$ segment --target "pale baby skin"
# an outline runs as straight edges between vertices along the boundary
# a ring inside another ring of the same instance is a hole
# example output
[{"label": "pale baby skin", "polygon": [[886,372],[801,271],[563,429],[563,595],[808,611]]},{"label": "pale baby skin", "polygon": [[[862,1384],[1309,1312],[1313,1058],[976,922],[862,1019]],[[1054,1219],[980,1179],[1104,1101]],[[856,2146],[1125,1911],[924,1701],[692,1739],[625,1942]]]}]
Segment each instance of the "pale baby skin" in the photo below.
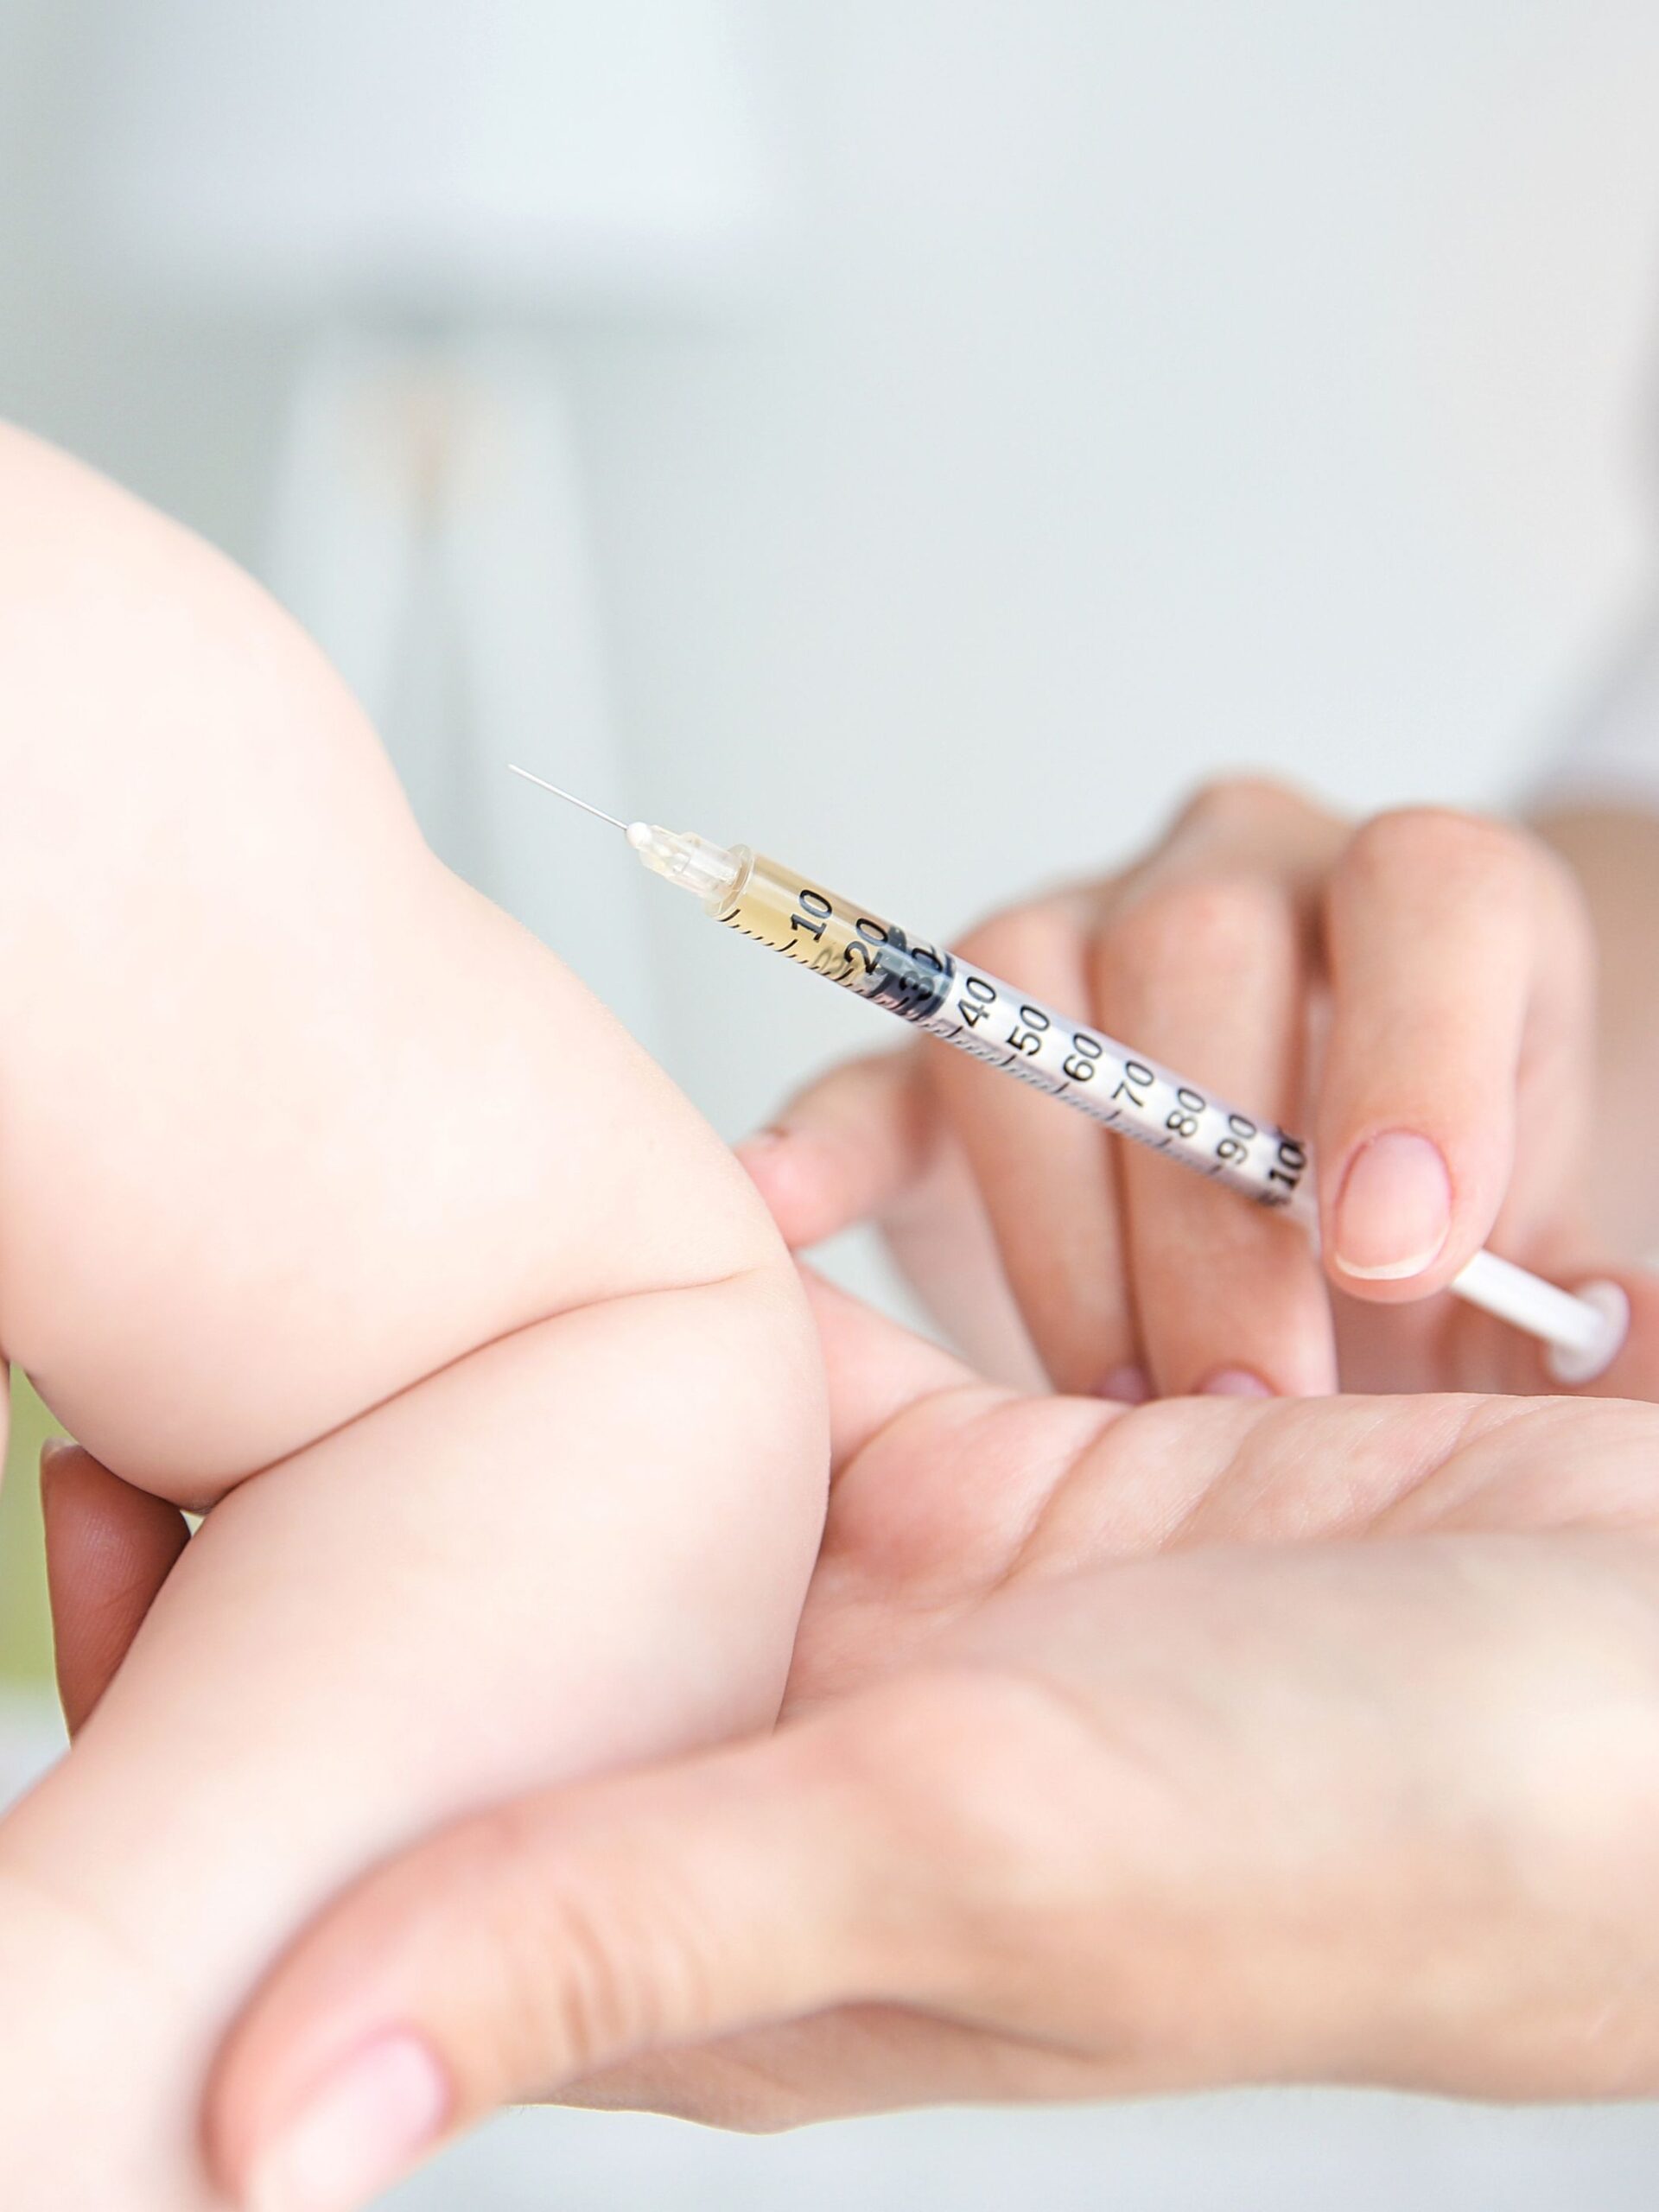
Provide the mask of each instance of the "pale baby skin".
[{"label": "pale baby skin", "polygon": [[823,1506],[824,1421],[815,1339],[790,1266],[747,1179],[683,1099],[553,955],[435,861],[360,711],[310,642],[230,563],[84,468],[20,433],[0,430],[0,1338],[77,1439],[128,1481],[207,1514],[116,1682],[67,1759],[0,1827],[0,2203],[21,2212],[207,2212],[198,2104],[213,2047],[254,1978],[309,1912],[403,1840],[531,1785],[762,1726],[775,1710]]}]

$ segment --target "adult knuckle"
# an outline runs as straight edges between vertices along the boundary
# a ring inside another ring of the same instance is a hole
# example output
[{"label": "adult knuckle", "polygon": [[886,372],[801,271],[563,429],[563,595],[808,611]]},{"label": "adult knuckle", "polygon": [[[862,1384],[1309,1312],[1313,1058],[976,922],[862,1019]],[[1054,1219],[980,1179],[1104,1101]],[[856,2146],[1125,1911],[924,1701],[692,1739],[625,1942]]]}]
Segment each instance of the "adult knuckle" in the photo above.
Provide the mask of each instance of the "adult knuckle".
[{"label": "adult knuckle", "polygon": [[1470,884],[1491,895],[1523,887],[1534,880],[1537,862],[1529,839],[1511,826],[1494,819],[1446,808],[1413,805],[1372,817],[1354,833],[1340,873],[1363,888],[1387,887],[1407,879],[1456,889]]},{"label": "adult knuckle", "polygon": [[654,1929],[649,1948],[640,1941],[636,1910],[625,1904],[617,1884],[596,1881],[579,1827],[563,1835],[532,1800],[475,1815],[456,1838],[460,1864],[447,1872],[475,1903],[484,1959],[480,2016],[471,2028],[474,2051],[486,2058],[495,2078],[524,2088],[580,2075],[651,2035],[679,1964],[670,1929]]},{"label": "adult knuckle", "polygon": [[1200,783],[1181,807],[1173,826],[1176,833],[1185,830],[1249,830],[1279,821],[1287,815],[1312,813],[1311,803],[1290,784],[1266,774],[1254,773],[1213,778]]},{"label": "adult knuckle", "polygon": [[620,1939],[613,1909],[577,1889],[543,1899],[534,1962],[520,1949],[509,1970],[509,1986],[516,1990],[521,2031],[560,2074],[581,2074],[650,2037],[656,2011],[645,1997],[656,1984],[644,1980],[630,1964],[633,1946]]},{"label": "adult knuckle", "polygon": [[1027,904],[1004,910],[976,925],[957,945],[958,955],[969,964],[1007,977],[1011,982],[1035,988],[1076,942],[1077,925],[1059,909],[1052,905]]},{"label": "adult knuckle", "polygon": [[1151,887],[1127,905],[1103,935],[1102,950],[1106,966],[1154,978],[1198,972],[1250,972],[1284,946],[1290,931],[1289,906],[1279,888],[1260,874],[1241,873]]}]

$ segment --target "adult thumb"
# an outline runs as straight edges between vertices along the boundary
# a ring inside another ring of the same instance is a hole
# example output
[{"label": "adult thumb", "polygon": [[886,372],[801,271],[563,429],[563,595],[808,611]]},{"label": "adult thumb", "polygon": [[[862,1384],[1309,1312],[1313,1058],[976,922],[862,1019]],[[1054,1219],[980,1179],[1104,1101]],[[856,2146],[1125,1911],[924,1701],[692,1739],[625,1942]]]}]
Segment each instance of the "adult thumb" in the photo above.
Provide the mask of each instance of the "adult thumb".
[{"label": "adult thumb", "polygon": [[364,1880],[302,1936],[233,2031],[210,2091],[207,2137],[216,2178],[248,2212],[353,2212],[446,2138],[505,2102],[522,2101],[641,2053],[851,2000],[889,1996],[908,1980],[922,1919],[902,1903],[925,1878],[897,1872],[892,1821],[858,1761],[836,1756],[839,1722],[819,1722],[654,1770],[550,1791],[469,1820]]}]

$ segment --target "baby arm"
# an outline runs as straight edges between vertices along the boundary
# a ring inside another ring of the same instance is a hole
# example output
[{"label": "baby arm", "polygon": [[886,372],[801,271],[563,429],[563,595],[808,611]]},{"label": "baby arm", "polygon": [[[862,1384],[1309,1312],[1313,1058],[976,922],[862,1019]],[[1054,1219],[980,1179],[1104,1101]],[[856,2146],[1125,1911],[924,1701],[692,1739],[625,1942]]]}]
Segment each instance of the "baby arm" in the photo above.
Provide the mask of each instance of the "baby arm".
[{"label": "baby arm", "polygon": [[822,1504],[822,1423],[813,1343],[789,1272],[744,1179],[674,1091],[557,963],[432,861],[360,716],[315,653],[257,590],[201,546],[43,448],[0,434],[1,924],[10,941],[0,1000],[0,1339],[82,1442],[126,1479],[210,1513],[75,1751],[0,1828],[0,2201],[49,2212],[187,2212],[212,2202],[194,2150],[195,2101],[209,2050],[259,1964],[342,1879],[411,1834],[525,1785],[761,1722],[776,1702]]}]

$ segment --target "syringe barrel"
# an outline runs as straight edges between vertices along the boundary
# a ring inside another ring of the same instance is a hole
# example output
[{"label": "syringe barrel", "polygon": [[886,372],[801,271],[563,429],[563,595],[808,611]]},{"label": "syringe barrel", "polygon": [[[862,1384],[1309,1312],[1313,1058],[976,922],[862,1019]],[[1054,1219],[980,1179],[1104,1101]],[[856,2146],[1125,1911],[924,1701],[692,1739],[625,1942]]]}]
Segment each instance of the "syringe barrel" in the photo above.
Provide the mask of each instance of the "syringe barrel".
[{"label": "syringe barrel", "polygon": [[1307,1147],[1276,1125],[1259,1122],[1120,1043],[962,960],[932,942],[919,939],[768,858],[738,848],[738,878],[729,892],[706,903],[715,918],[954,1046],[1090,1116],[1103,1126],[1170,1155],[1260,1204],[1312,1217]]},{"label": "syringe barrel", "polygon": [[[628,836],[647,863],[700,896],[705,912],[957,1048],[1052,1096],[1109,1129],[1161,1152],[1262,1205],[1282,1211],[1317,1240],[1318,1215],[1308,1146],[1274,1123],[1262,1123],[1141,1054],[962,960],[932,940],[921,940],[745,846],[729,849],[637,824]],[[1461,1270],[1451,1287],[1461,1297],[1540,1337],[1572,1361],[1560,1378],[1583,1384],[1606,1366],[1623,1339],[1629,1303],[1616,1285],[1597,1285],[1574,1297],[1483,1252]]]},{"label": "syringe barrel", "polygon": [[733,849],[740,871],[730,890],[705,902],[705,911],[724,924],[769,946],[830,981],[891,1007],[912,1020],[942,1003],[950,970],[949,957],[927,944],[912,943],[896,925],[857,907],[767,857],[741,846]]}]

